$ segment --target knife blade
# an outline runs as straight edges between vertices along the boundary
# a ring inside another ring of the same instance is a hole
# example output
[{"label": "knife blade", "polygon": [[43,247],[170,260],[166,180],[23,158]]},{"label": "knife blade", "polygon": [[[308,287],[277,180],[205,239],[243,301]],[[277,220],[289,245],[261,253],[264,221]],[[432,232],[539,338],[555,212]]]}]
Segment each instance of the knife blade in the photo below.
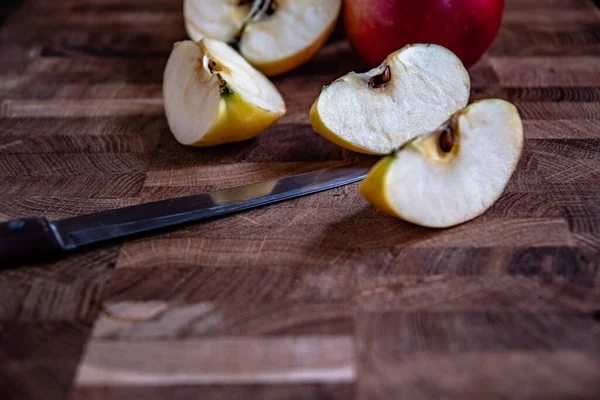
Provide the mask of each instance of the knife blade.
[{"label": "knife blade", "polygon": [[15,266],[20,264],[47,261],[85,246],[170,227],[199,221],[259,207],[331,189],[357,182],[365,178],[369,168],[354,166],[342,166],[222,190],[159,201],[83,215],[51,222],[42,217],[25,218],[6,222],[0,225],[0,266]]}]

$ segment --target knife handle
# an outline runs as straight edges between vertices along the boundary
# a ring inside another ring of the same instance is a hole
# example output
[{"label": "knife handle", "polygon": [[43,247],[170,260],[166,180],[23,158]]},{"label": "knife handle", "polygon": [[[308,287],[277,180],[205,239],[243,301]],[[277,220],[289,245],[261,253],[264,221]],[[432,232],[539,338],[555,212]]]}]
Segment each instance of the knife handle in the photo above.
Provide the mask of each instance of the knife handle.
[{"label": "knife handle", "polygon": [[49,261],[60,255],[63,249],[52,230],[48,221],[44,218],[37,217],[13,220],[0,224],[0,270],[10,267],[31,263],[37,263],[45,261]]}]

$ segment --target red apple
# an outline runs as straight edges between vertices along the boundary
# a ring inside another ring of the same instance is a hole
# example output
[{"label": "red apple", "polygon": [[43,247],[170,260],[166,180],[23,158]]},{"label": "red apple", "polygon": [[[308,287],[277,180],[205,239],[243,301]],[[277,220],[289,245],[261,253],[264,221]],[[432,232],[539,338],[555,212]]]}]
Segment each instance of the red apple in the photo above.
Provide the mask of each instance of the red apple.
[{"label": "red apple", "polygon": [[498,32],[502,17],[504,0],[344,0],[344,21],[348,37],[362,58],[372,67],[379,65],[387,55],[409,44],[418,43],[429,43],[442,45],[455,53],[467,67],[471,66],[482,56],[492,43]]}]

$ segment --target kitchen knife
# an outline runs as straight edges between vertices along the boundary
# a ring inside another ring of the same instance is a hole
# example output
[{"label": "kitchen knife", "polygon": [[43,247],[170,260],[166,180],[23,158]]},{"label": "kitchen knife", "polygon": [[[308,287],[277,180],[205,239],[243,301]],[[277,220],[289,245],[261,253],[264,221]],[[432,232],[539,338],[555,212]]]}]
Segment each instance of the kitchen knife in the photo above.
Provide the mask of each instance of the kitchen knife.
[{"label": "kitchen knife", "polygon": [[211,192],[132,206],[69,218],[51,222],[42,217],[25,218],[10,221],[0,224],[0,268],[21,265],[27,263],[50,261],[67,253],[88,245],[169,227],[198,221],[254,208],[330,189],[360,181],[366,176],[368,169],[356,166],[343,166],[288,177]]}]

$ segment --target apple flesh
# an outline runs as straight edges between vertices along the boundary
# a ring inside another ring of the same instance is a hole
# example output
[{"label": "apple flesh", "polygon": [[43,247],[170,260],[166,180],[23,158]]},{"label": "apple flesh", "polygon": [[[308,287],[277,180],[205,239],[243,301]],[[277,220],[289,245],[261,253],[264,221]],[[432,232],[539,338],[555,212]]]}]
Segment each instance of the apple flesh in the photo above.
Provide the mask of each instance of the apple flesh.
[{"label": "apple flesh", "polygon": [[438,44],[449,49],[459,57],[467,68],[474,64],[488,49],[497,35],[503,14],[504,0],[344,0],[344,23],[348,37],[362,58],[372,67],[380,64],[387,55],[411,43],[431,43]]},{"label": "apple flesh", "polygon": [[226,43],[204,37],[200,42],[186,41],[180,42],[175,45],[165,68],[163,83],[163,91],[166,117],[172,133],[181,144],[200,147],[243,141],[256,136],[276,122],[285,112],[284,100],[273,84]]},{"label": "apple flesh", "polygon": [[361,194],[371,203],[381,210],[391,215],[422,226],[440,228],[453,226],[470,220],[484,213],[501,195],[516,167],[521,155],[524,141],[522,121],[516,108],[506,101],[493,99],[476,102],[455,114],[448,122],[432,133],[415,139],[405,145],[394,154],[384,158],[370,171],[360,188]]},{"label": "apple flesh", "polygon": [[389,55],[379,67],[362,74],[352,72],[338,79],[324,89],[310,110],[310,121],[314,129],[327,139],[350,150],[370,154],[388,154],[413,138],[435,129],[452,115],[467,105],[470,91],[470,82],[469,75],[459,59],[450,51],[438,45],[416,44],[404,48]]},{"label": "apple flesh", "polygon": [[257,69],[267,76],[277,75],[291,70],[308,61],[322,46],[335,27],[342,5],[342,0],[184,0],[184,23],[189,36],[194,42],[206,37],[220,40],[230,44]]}]

